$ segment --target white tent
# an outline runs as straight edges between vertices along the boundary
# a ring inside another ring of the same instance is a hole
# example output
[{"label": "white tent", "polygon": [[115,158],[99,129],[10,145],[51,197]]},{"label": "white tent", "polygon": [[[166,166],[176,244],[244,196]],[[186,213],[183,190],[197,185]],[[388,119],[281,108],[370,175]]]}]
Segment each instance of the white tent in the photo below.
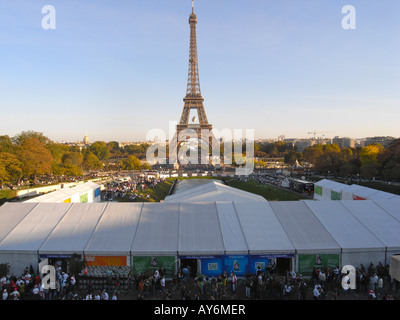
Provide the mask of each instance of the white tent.
[{"label": "white tent", "polygon": [[62,194],[66,195],[67,198],[63,201],[68,202],[75,203],[80,202],[80,195],[78,191],[76,189],[72,188],[64,188],[59,190],[59,193]]},{"label": "white tent", "polygon": [[370,200],[390,199],[400,199],[400,196],[387,192],[381,191],[377,191],[379,192],[374,193],[370,196],[367,198]]},{"label": "white tent", "polygon": [[87,244],[97,224],[107,205],[104,203],[73,203],[70,208],[61,221],[57,224],[52,232],[39,249],[39,255],[44,256],[71,255],[75,253],[82,255]]},{"label": "white tent", "polygon": [[309,208],[304,202],[290,201],[285,201],[283,202],[271,202],[270,204],[276,215],[294,246],[296,249],[296,253],[307,254],[340,254],[341,248],[335,240],[329,233],[319,220],[315,216]]},{"label": "white tent", "polygon": [[343,206],[342,201],[303,201],[311,210],[337,242],[342,247],[342,265],[349,265],[358,266],[361,264],[368,265],[373,261],[385,261],[385,245],[369,230]]},{"label": "white tent", "polygon": [[99,202],[101,199],[101,191],[100,193],[101,186],[95,183],[91,182],[86,182],[75,186],[70,188],[64,188],[30,199],[24,202],[49,202],[64,203],[88,202],[90,203],[95,202]]},{"label": "white tent", "polygon": [[321,200],[340,200],[342,191],[347,185],[330,180],[326,179],[323,179],[314,184],[314,190],[315,192],[315,186],[317,186],[321,188],[323,192],[319,195],[314,192],[314,198],[314,199]]},{"label": "white tent", "polygon": [[356,190],[353,193],[353,200],[365,200],[370,199],[374,196],[373,195],[379,192],[379,190],[374,189],[366,187],[362,187],[364,188]]},{"label": "white tent", "polygon": [[292,244],[270,205],[268,202],[239,202],[234,204],[240,224],[242,228],[249,250],[249,254],[257,255],[274,254],[295,254],[295,249]]},{"label": "white tent", "polygon": [[0,263],[10,263],[10,272],[13,274],[20,274],[22,270],[31,265],[36,269],[38,262],[38,250],[42,243],[44,242],[55,226],[69,209],[70,204],[52,203],[39,203],[24,219],[23,223],[19,223],[0,243]]},{"label": "white tent", "polygon": [[99,221],[84,250],[85,256],[89,255],[96,256],[130,256],[131,248],[140,216],[143,203],[109,203],[106,208]]},{"label": "white tent", "polygon": [[235,188],[225,185],[219,181],[213,180],[208,183],[197,186],[186,190],[184,188],[180,191],[165,198],[164,202],[199,202],[203,201],[207,202],[220,201],[236,201],[234,202],[243,201],[266,201],[265,197],[248,192]]},{"label": "white tent", "polygon": [[220,224],[225,251],[225,255],[248,255],[248,248],[245,237],[238,218],[234,204],[231,202],[216,202],[218,218]]},{"label": "white tent", "polygon": [[24,218],[37,204],[35,203],[12,203],[8,202],[0,207],[0,241],[6,237]]},{"label": "white tent", "polygon": [[342,200],[354,200],[353,198],[354,192],[356,192],[363,189],[365,187],[355,184],[351,184],[353,185],[346,186],[342,191]]},{"label": "white tent", "polygon": [[[372,201],[370,200],[356,202],[348,200],[341,203],[376,236],[386,247],[387,257],[386,256],[388,262],[391,255],[400,254],[400,222]],[[385,263],[385,260],[380,262]]]},{"label": "white tent", "polygon": [[392,198],[394,199],[382,200],[375,200],[373,201],[400,222],[400,198]]},{"label": "white tent", "polygon": [[178,254],[182,256],[199,255],[223,255],[225,251],[218,217],[216,204],[208,202],[206,203],[180,203],[178,250]]},{"label": "white tent", "polygon": [[179,223],[179,203],[144,203],[143,206],[139,222],[131,249],[132,256],[164,255],[169,256],[176,256],[178,251]]}]

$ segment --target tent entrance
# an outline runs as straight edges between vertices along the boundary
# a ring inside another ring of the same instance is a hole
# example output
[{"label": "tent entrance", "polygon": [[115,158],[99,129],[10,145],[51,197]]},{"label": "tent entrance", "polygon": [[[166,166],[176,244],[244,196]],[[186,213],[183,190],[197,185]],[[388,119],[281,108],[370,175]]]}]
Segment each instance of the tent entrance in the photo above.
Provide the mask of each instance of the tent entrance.
[{"label": "tent entrance", "polygon": [[287,270],[288,271],[291,271],[291,258],[276,258],[276,263],[277,273],[280,275],[286,275]]},{"label": "tent entrance", "polygon": [[198,263],[197,259],[181,259],[180,261],[180,265],[181,269],[185,268],[186,266],[190,271],[190,277],[194,278],[195,277],[196,277],[198,269]]}]

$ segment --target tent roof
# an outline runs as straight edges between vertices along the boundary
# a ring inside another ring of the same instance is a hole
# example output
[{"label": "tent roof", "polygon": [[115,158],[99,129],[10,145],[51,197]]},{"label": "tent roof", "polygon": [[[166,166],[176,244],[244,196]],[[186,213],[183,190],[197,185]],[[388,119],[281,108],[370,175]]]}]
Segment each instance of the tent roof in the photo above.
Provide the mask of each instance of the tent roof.
[{"label": "tent roof", "polygon": [[34,207],[24,219],[23,223],[19,223],[0,243],[0,252],[5,251],[9,251],[36,252],[56,225],[68,210],[71,204],[53,203],[40,203]]},{"label": "tent roof", "polygon": [[375,200],[373,201],[400,222],[400,198],[392,198],[394,199],[382,200]]},{"label": "tent roof", "polygon": [[141,212],[139,223],[136,231],[131,249],[132,255],[176,255],[178,250],[179,217],[179,203],[144,203]]},{"label": "tent roof", "polygon": [[215,202],[208,202],[206,203],[180,203],[178,249],[178,253],[181,255],[199,255],[203,254],[210,255],[223,255],[225,251]]},{"label": "tent roof", "polygon": [[52,232],[40,248],[39,251],[40,254],[71,254],[75,253],[82,254],[97,224],[107,205],[106,203],[73,203],[68,211],[60,222],[56,226]]},{"label": "tent roof", "polygon": [[94,255],[98,254],[117,255],[129,255],[142,209],[143,203],[109,203],[106,208],[99,221],[84,250],[84,254]]},{"label": "tent roof", "polygon": [[14,203],[8,202],[0,207],[0,241],[4,239],[24,218],[38,203]]},{"label": "tent roof", "polygon": [[295,248],[294,248],[282,226],[268,202],[235,202],[234,204],[249,250],[249,254],[274,254],[278,253],[287,254],[295,253]]},{"label": "tent roof", "polygon": [[232,255],[243,255],[248,254],[248,248],[245,237],[238,218],[235,206],[232,202],[216,202],[218,217],[221,229],[225,250],[225,254]]},{"label": "tent roof", "polygon": [[208,183],[204,184],[184,190],[180,191],[165,198],[164,202],[197,202],[204,201],[208,202],[217,201],[266,201],[265,197],[248,192],[235,188],[225,185],[219,181],[213,180]]},{"label": "tent roof", "polygon": [[341,248],[335,240],[329,233],[319,220],[315,216],[306,204],[302,202],[284,201],[286,202],[271,202],[270,204],[294,246],[299,253],[317,252],[322,253],[340,253]]},{"label": "tent roof", "polygon": [[88,191],[96,189],[100,187],[101,186],[97,184],[92,182],[87,182],[85,183],[76,185],[76,186],[69,188],[64,188],[33,198],[26,201],[24,202],[62,202],[73,196],[88,192]]},{"label": "tent roof", "polygon": [[[303,201],[311,210],[337,242],[341,246],[343,251],[384,251],[386,246],[356,218],[344,207],[341,201]],[[354,203],[358,203],[360,201],[354,201]]]},{"label": "tent roof", "polygon": [[369,200],[359,201],[346,200],[348,201],[342,201],[342,204],[359,220],[389,249],[395,249],[400,250],[400,222],[372,201]]}]

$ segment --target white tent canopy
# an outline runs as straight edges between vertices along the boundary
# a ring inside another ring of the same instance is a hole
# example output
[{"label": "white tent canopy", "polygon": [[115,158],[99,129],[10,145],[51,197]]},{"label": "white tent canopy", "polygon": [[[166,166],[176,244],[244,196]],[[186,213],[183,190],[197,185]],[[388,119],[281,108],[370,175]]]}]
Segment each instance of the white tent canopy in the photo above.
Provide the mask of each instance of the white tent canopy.
[{"label": "white tent canopy", "polygon": [[31,203],[6,203],[0,207],[0,241],[4,239],[13,228],[17,226],[24,218],[37,204]]},{"label": "white tent canopy", "polygon": [[295,253],[295,249],[292,244],[270,205],[268,202],[240,202],[234,204],[249,250],[249,254],[293,254]]},{"label": "white tent canopy", "polygon": [[64,217],[56,226],[51,234],[39,249],[39,253],[44,255],[71,254],[75,253],[82,254],[97,224],[107,205],[104,203],[74,203]]},{"label": "white tent canopy", "polygon": [[109,203],[101,217],[101,218],[84,250],[85,255],[122,255],[129,256],[133,240],[139,220],[143,203]]},{"label": "white tent canopy", "polygon": [[178,252],[179,255],[223,255],[225,251],[220,227],[218,217],[216,204],[213,202],[208,202],[206,203],[180,203],[179,225]]},{"label": "white tent canopy", "polygon": [[[363,264],[367,265],[372,261],[385,261],[385,245],[369,230],[342,205],[341,201],[304,201],[314,214],[321,222],[328,231],[342,248],[342,263],[356,266]],[[359,203],[358,201],[353,203]]]},{"label": "white tent canopy", "polygon": [[31,265],[36,266],[38,262],[37,250],[52,231],[54,227],[62,218],[68,210],[70,205],[66,205],[59,203],[39,203],[24,219],[23,223],[18,224],[0,243],[0,263],[9,263],[10,267],[10,272],[15,274],[19,271]]},{"label": "white tent canopy", "polygon": [[126,255],[139,256],[161,255],[167,256],[264,255],[281,255],[339,253],[342,265],[349,264],[356,266],[386,261],[390,255],[400,251],[400,200],[390,199],[389,200],[339,201],[285,201],[279,202],[257,201],[232,201],[141,203],[8,203],[0,207],[0,260],[11,264],[13,273],[20,273],[28,264],[38,260],[39,256],[66,257],[74,253],[89,255],[108,256]]},{"label": "white tent canopy", "polygon": [[296,253],[311,254],[330,254],[335,253],[339,254],[341,252],[341,248],[335,240],[307,206],[304,202],[299,202],[288,201],[284,202],[271,202],[270,204],[290,239],[296,249]]},{"label": "white tent canopy", "polygon": [[225,254],[230,255],[248,255],[248,248],[245,237],[238,218],[234,204],[231,202],[216,202],[218,217],[221,229],[225,250]]},{"label": "white tent canopy", "polygon": [[264,197],[258,195],[225,185],[219,181],[213,180],[209,182],[195,187],[180,191],[165,198],[164,202],[197,202],[204,201],[208,202],[215,201],[236,201],[234,202],[243,201],[267,201]]},{"label": "white tent canopy", "polygon": [[131,254],[134,256],[149,255],[171,255],[176,256],[178,249],[179,225],[179,203],[144,203],[142,209],[138,227],[136,231],[131,249]]},{"label": "white tent canopy", "polygon": [[388,251],[396,252],[400,253],[400,222],[372,201],[370,200],[365,200],[360,203],[353,201],[342,201],[342,204],[376,236],[386,247]]},{"label": "white tent canopy", "polygon": [[394,199],[384,200],[375,200],[373,201],[400,222],[400,198],[392,198]]}]

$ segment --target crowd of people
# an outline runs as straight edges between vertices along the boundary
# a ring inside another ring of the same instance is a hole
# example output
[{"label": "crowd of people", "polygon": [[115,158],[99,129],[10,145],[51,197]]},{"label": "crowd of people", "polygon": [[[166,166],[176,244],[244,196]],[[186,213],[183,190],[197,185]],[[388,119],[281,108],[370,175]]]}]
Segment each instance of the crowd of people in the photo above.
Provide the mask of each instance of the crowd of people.
[{"label": "crowd of people", "polygon": [[143,200],[144,199],[150,199],[150,194],[146,191],[153,188],[158,184],[164,182],[165,179],[161,178],[155,178],[154,176],[144,175],[134,175],[132,174],[113,182],[111,182],[105,185],[105,188],[102,193],[102,197],[104,201],[119,201],[126,198],[130,201],[134,201],[137,199]]},{"label": "crowd of people", "polygon": [[189,266],[181,268],[173,282],[166,286],[160,284],[159,279],[163,279],[158,274],[158,270],[148,279],[135,278],[138,300],[149,299],[182,300],[227,300],[232,299],[265,300],[338,300],[342,299],[351,300],[364,300],[368,299],[381,300],[393,300],[399,291],[399,282],[391,278],[388,272],[388,266],[383,266],[380,262],[376,267],[372,262],[367,269],[362,265],[355,269],[354,278],[356,282],[354,286],[342,285],[350,283],[350,271],[344,268],[337,267],[333,268],[327,267],[313,270],[311,277],[305,277],[293,271],[287,271],[284,275],[278,274],[275,264],[270,262],[264,270],[260,268],[253,274],[248,274],[243,278],[238,278],[234,272],[229,274],[225,271],[220,275],[211,277],[202,275],[190,276],[191,272]]},{"label": "crowd of people", "polygon": [[18,276],[14,275],[8,276],[2,276],[0,280],[1,284],[2,300],[118,300],[117,292],[109,293],[105,290],[86,290],[86,294],[80,290],[78,290],[76,277],[74,275],[70,275],[62,269],[61,264],[56,262],[55,266],[55,280],[42,278],[37,275],[34,275],[33,270],[25,269],[22,275]]},{"label": "crowd of people", "polygon": [[2,293],[2,300],[58,300],[63,299],[74,300],[77,296],[75,288],[76,284],[76,280],[74,275],[69,275],[60,268],[62,267],[58,265],[55,267],[56,273],[54,282],[50,280],[48,283],[43,282],[41,277],[34,275],[33,271],[26,268],[21,276],[13,275],[7,277],[3,275],[1,279]]}]

